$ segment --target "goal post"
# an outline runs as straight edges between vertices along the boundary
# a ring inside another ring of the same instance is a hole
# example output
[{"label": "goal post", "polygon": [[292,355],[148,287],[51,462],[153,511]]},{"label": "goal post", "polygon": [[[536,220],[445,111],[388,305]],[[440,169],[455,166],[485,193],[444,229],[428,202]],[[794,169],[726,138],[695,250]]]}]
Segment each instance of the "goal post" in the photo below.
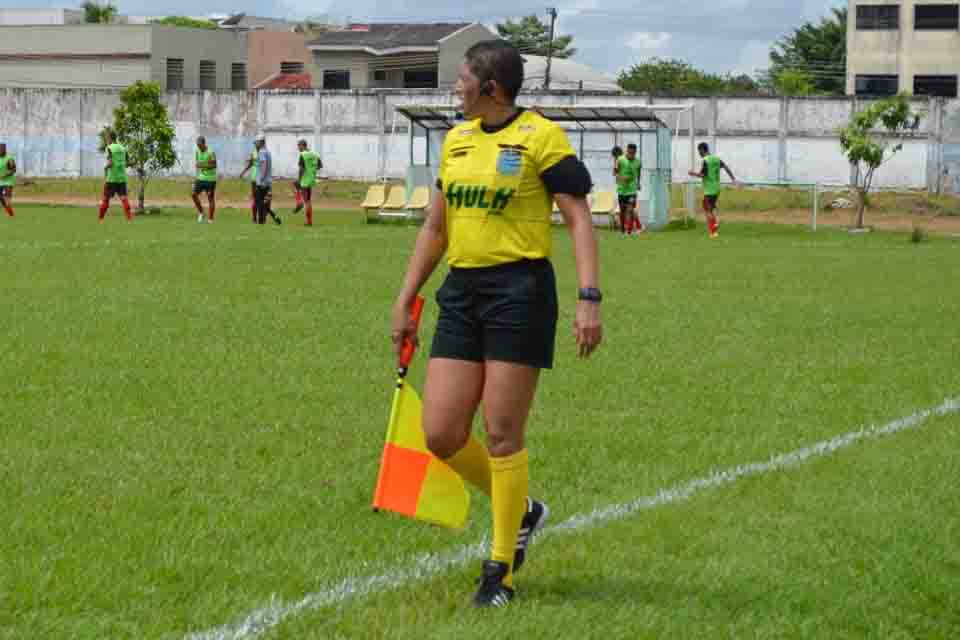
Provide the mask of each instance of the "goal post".
[{"label": "goal post", "polygon": [[[724,181],[718,209],[722,219],[723,211],[740,213],[807,210],[807,223],[813,232],[817,231],[817,223],[821,191],[820,184],[813,182],[767,181],[738,180],[735,185]],[[697,210],[696,195],[699,183],[693,179],[679,185],[683,190],[686,200],[684,210]]]}]

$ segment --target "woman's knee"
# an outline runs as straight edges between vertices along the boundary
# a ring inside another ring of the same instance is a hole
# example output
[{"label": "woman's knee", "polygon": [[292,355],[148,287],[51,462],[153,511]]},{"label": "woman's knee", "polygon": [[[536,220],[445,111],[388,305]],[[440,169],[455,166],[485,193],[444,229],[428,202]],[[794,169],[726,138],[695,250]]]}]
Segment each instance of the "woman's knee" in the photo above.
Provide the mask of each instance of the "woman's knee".
[{"label": "woman's knee", "polygon": [[469,432],[461,429],[448,429],[425,429],[425,439],[428,450],[436,457],[442,459],[448,459],[453,456],[465,446],[469,437]]}]

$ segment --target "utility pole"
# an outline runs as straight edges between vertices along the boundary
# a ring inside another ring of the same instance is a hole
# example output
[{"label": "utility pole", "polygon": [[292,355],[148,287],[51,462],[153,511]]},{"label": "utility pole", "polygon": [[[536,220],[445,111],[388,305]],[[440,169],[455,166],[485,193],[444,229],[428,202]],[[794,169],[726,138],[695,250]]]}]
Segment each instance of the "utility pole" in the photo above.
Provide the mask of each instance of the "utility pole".
[{"label": "utility pole", "polygon": [[547,12],[550,18],[549,37],[546,63],[544,89],[549,91],[551,78],[551,68],[553,53],[553,45],[555,29],[555,24],[557,17],[557,8],[549,8]]}]

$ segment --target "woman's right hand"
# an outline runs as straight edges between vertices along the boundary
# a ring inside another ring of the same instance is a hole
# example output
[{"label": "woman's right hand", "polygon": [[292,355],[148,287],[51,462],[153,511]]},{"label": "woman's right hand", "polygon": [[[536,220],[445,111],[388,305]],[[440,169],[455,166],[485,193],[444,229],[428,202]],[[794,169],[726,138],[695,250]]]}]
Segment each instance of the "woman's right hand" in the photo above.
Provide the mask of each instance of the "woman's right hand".
[{"label": "woman's right hand", "polygon": [[411,316],[412,301],[408,301],[405,297],[399,297],[393,308],[391,338],[395,354],[399,358],[403,344],[406,338],[412,340],[415,346],[418,346],[417,324]]}]

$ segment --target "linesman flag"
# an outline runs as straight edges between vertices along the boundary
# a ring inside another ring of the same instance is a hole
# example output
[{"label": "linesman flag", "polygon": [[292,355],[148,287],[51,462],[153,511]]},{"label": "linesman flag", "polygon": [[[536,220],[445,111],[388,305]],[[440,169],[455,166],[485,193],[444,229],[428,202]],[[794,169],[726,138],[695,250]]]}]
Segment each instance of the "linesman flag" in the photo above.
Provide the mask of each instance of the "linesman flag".
[{"label": "linesman flag", "polygon": [[[401,348],[396,389],[393,400],[373,503],[374,511],[386,510],[442,526],[459,529],[465,525],[470,503],[469,495],[460,476],[442,461],[431,454],[426,446],[422,426],[422,405],[419,395],[404,379],[417,346],[410,340],[405,340]],[[412,318],[419,326],[424,300],[418,296],[411,311]]]}]

